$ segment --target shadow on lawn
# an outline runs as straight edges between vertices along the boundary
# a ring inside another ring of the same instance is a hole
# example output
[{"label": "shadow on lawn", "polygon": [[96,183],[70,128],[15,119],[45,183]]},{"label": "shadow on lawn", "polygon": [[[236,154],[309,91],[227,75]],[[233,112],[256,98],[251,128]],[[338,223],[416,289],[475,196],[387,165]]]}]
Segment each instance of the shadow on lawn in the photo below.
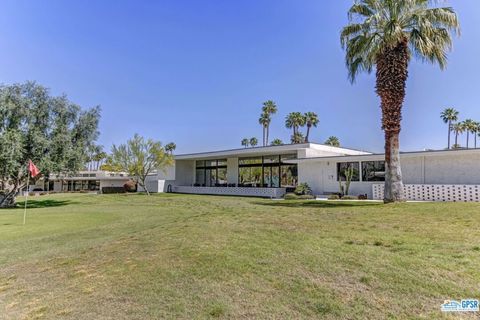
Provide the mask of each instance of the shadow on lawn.
[{"label": "shadow on lawn", "polygon": [[[27,204],[27,208],[29,209],[42,208],[57,207],[64,206],[72,204],[76,203],[75,202],[68,200],[55,200],[51,199],[39,200],[31,200],[29,199]],[[25,203],[24,201],[20,201],[22,202],[17,202],[17,207],[16,205],[15,209],[24,209]]]},{"label": "shadow on lawn", "polygon": [[377,206],[383,203],[367,202],[354,202],[332,201],[315,201],[309,200],[311,201],[277,201],[255,202],[255,204],[267,206],[278,207],[284,207],[299,208],[303,207],[308,208],[329,208],[352,207],[356,207]]}]

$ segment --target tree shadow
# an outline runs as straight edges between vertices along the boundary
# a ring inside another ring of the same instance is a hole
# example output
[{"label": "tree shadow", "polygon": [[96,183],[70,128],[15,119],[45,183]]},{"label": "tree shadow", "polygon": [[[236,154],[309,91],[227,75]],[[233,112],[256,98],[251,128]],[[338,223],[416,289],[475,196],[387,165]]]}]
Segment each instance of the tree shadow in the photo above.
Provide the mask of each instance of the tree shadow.
[{"label": "tree shadow", "polygon": [[281,201],[266,201],[262,202],[258,201],[255,204],[274,207],[304,208],[329,208],[352,207],[363,207],[378,206],[384,204],[380,202],[358,202],[336,201],[326,201],[310,200],[306,201],[298,200],[283,200]]},{"label": "tree shadow", "polygon": [[[54,207],[66,206],[72,204],[76,203],[75,202],[68,200],[56,200],[52,199],[38,200],[31,200],[29,199],[27,203],[27,209],[45,208]],[[19,201],[21,202],[17,202],[17,206],[13,209],[23,209],[25,206],[25,201]]]}]

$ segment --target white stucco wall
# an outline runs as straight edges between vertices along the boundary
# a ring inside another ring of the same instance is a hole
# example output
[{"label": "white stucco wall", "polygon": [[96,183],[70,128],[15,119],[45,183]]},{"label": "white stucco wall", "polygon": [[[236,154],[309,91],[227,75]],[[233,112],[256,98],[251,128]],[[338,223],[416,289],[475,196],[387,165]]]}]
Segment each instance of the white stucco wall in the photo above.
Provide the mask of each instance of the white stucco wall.
[{"label": "white stucco wall", "polygon": [[[480,154],[472,154],[451,153],[448,155],[424,155],[420,153],[418,154],[408,154],[401,157],[401,161],[403,180],[405,184],[480,184]],[[315,161],[305,162],[298,163],[299,181],[308,183],[315,194],[321,194],[335,192],[339,192],[339,184],[337,180],[337,163],[348,161],[362,161],[383,160],[381,156],[374,159],[348,158],[337,160],[320,159]],[[363,194],[367,194],[370,199],[372,196],[372,184],[377,184],[382,182],[374,182],[352,181],[350,187],[350,194],[354,195]]]},{"label": "white stucco wall", "polygon": [[178,185],[190,186],[194,183],[195,175],[195,161],[193,160],[176,160],[175,165],[175,184]]}]

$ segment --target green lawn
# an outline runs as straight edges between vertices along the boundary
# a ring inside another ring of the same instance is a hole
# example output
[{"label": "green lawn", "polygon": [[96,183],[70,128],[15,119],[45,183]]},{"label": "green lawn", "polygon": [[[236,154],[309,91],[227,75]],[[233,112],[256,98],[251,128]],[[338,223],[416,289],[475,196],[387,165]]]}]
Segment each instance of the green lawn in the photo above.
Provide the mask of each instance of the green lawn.
[{"label": "green lawn", "polygon": [[[179,195],[93,195],[80,194],[44,196],[32,199],[26,226],[22,226],[23,209],[0,210],[0,319],[190,319],[194,318],[323,319],[425,319],[448,318],[438,310],[445,299],[480,298],[480,205],[471,203],[407,203],[395,205],[362,202],[356,203],[308,201],[277,201],[246,198]],[[472,314],[463,314],[464,318],[473,318]]]}]

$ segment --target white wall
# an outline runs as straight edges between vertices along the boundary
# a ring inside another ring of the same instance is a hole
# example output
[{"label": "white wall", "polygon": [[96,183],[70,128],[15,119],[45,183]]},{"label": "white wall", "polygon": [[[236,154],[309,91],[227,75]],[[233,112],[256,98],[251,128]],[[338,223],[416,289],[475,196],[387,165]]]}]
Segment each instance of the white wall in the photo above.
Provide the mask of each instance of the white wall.
[{"label": "white wall", "polygon": [[176,160],[175,167],[175,184],[179,186],[189,186],[193,184],[195,179],[195,161],[193,160]]},{"label": "white wall", "polygon": [[[480,154],[462,154],[436,155],[423,155],[420,153],[416,155],[409,154],[401,157],[401,164],[404,184],[480,184]],[[335,192],[339,192],[339,184],[337,180],[337,163],[347,161],[357,161],[357,158],[351,159],[347,158],[344,160],[328,160],[308,161],[299,163],[298,167],[299,175],[299,181],[308,183],[315,194],[321,194]],[[363,194],[367,194],[370,199],[372,196],[372,184],[377,184],[382,182],[358,182],[352,181],[350,187],[350,194],[354,195]],[[371,161],[371,159],[366,159],[361,161]],[[379,158],[377,160],[383,160]]]},{"label": "white wall", "polygon": [[227,158],[227,182],[228,184],[232,184],[233,183],[238,184],[238,158]]}]

